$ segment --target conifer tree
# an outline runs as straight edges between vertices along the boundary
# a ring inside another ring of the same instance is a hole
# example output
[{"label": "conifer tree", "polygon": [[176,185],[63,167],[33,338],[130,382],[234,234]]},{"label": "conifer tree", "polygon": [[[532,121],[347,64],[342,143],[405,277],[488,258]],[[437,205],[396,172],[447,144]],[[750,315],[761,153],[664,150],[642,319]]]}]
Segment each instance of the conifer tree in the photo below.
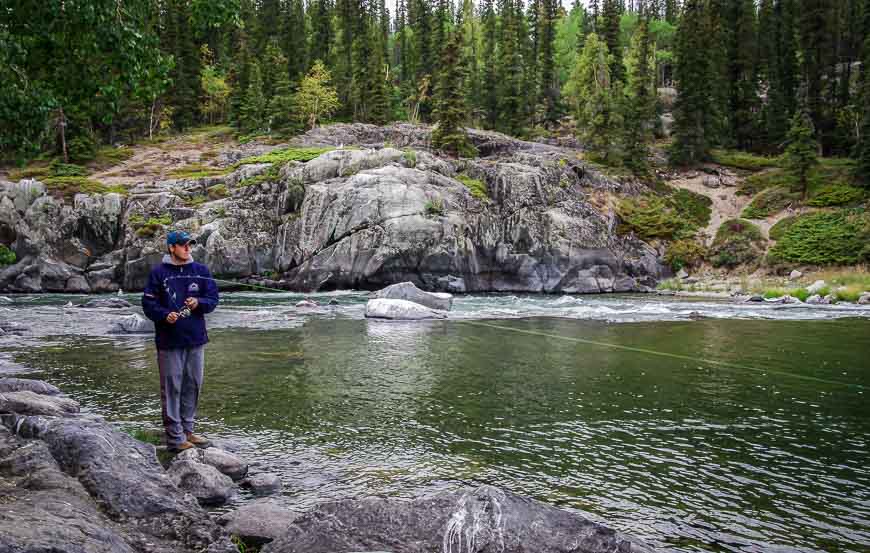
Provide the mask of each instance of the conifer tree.
[{"label": "conifer tree", "polygon": [[862,65],[860,77],[861,88],[860,97],[863,112],[860,129],[860,135],[855,150],[855,157],[857,158],[856,175],[861,183],[866,187],[870,188],[870,0],[865,0],[863,8],[863,36],[864,36]]},{"label": "conifer tree", "polygon": [[542,107],[544,125],[552,125],[556,123],[559,115],[558,105],[559,97],[559,83],[555,68],[555,43],[557,19],[557,0],[541,0],[541,16],[540,21],[538,66],[540,67],[540,88],[538,102]]},{"label": "conifer tree", "polygon": [[652,137],[652,123],[656,115],[655,58],[647,19],[642,17],[635,31],[630,49],[626,57],[627,75],[626,92],[624,102],[624,132],[623,136],[625,164],[636,174],[641,175],[648,173],[648,150],[647,143]]},{"label": "conifer tree", "polygon": [[602,11],[602,22],[603,26],[601,36],[606,42],[611,59],[610,66],[610,71],[611,77],[614,82],[622,82],[624,79],[624,74],[622,48],[620,41],[620,7],[617,0],[603,0]]},{"label": "conifer tree", "polygon": [[774,64],[771,70],[767,105],[766,109],[767,139],[774,151],[781,150],[790,126],[791,119],[796,110],[797,85],[799,76],[797,53],[795,14],[796,5],[794,0],[774,0]]},{"label": "conifer tree", "polygon": [[482,61],[483,69],[483,87],[484,91],[482,105],[485,127],[491,129],[496,128],[498,112],[498,82],[496,49],[498,32],[497,31],[497,20],[492,0],[483,0],[482,7],[483,33]]},{"label": "conifer tree", "polygon": [[327,65],[330,65],[330,46],[334,40],[332,24],[332,19],[333,5],[332,0],[315,0],[309,6],[309,12],[311,24],[311,38],[308,48],[310,52],[311,59],[318,60]]},{"label": "conifer tree", "polygon": [[240,126],[243,130],[250,132],[265,129],[267,101],[263,91],[263,81],[260,66],[258,62],[255,60],[250,63],[250,75],[248,84],[243,101],[239,120]]},{"label": "conifer tree", "polygon": [[435,120],[436,126],[433,130],[431,140],[434,147],[455,155],[468,156],[474,155],[475,151],[469,140],[464,127],[467,114],[463,84],[465,83],[464,69],[460,61],[460,53],[462,45],[462,26],[461,18],[441,52],[440,68],[435,90],[436,102]]},{"label": "conifer tree", "polygon": [[803,80],[807,90],[807,109],[818,137],[824,148],[832,124],[824,101],[823,92],[825,78],[828,68],[826,62],[831,54],[832,47],[831,40],[833,34],[829,28],[830,11],[832,6],[829,0],[801,0],[800,5],[799,27]]},{"label": "conifer tree", "polygon": [[[702,35],[695,45],[703,49],[708,59],[706,66],[710,102],[707,111],[706,139],[710,146],[733,146],[733,139],[731,123],[731,98],[732,82],[730,73],[729,46],[732,42],[733,28],[731,21],[733,2],[743,0],[709,0],[704,10],[705,27],[700,31]],[[685,23],[681,22],[680,27]]]},{"label": "conifer tree", "polygon": [[618,132],[620,123],[617,110],[615,89],[610,77],[611,59],[605,42],[599,39],[597,33],[589,33],[583,51],[579,56],[571,77],[572,85],[569,90],[577,110],[576,114],[579,134],[585,145],[596,158],[605,163],[613,165],[620,163],[619,154],[615,146],[619,141]]},{"label": "conifer tree", "polygon": [[670,153],[671,161],[678,165],[686,165],[698,163],[707,157],[710,145],[709,138],[711,122],[708,116],[711,106],[709,57],[705,51],[705,41],[703,37],[708,23],[703,0],[686,0],[680,25],[677,31],[675,52],[676,58],[675,75],[678,93],[674,110],[673,142]]},{"label": "conifer tree", "polygon": [[195,124],[198,120],[198,100],[200,96],[200,83],[199,52],[194,42],[190,21],[191,14],[189,2],[185,0],[168,0],[166,7],[166,21],[164,43],[174,60],[174,64],[170,72],[171,85],[168,92],[169,102],[173,109],[173,122],[177,128],[183,129]]},{"label": "conifer tree", "polygon": [[819,144],[813,137],[812,121],[808,114],[802,110],[793,116],[791,127],[788,138],[789,142],[785,152],[785,163],[787,168],[797,179],[798,185],[804,199],[807,197],[807,188],[809,172],[818,162],[818,154]]},{"label": "conifer tree", "polygon": [[524,82],[524,76],[519,24],[520,10],[514,0],[502,0],[500,7],[501,33],[497,73],[498,89],[498,108],[496,130],[515,136],[523,136],[526,130],[526,97],[523,90]]},{"label": "conifer tree", "polygon": [[284,51],[287,61],[287,71],[290,82],[298,82],[305,73],[307,66],[307,50],[305,17],[303,0],[288,0],[284,6],[282,31],[284,35]]},{"label": "conifer tree", "polygon": [[370,50],[371,54],[368,61],[368,68],[367,73],[368,79],[365,85],[367,89],[367,116],[364,121],[376,124],[384,124],[392,119],[390,111],[390,95],[388,89],[387,75],[385,69],[387,65],[385,45],[380,25],[372,24],[369,32]]},{"label": "conifer tree", "polygon": [[757,74],[755,59],[757,55],[756,16],[754,0],[733,0],[731,5],[730,24],[731,29],[729,54],[730,78],[730,108],[731,136],[739,149],[751,149],[756,133],[756,113],[759,100],[757,89]]}]

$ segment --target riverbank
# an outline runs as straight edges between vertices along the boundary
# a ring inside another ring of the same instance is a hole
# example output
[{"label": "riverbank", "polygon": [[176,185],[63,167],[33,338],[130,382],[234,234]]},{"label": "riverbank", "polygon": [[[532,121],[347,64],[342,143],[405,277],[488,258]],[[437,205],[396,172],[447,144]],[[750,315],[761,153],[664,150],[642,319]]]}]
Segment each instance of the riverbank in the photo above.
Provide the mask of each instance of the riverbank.
[{"label": "riverbank", "polygon": [[[461,489],[418,500],[344,500],[322,504],[302,514],[264,501],[253,502],[238,512],[221,515],[219,522],[233,530],[233,536],[196,503],[210,505],[227,501],[233,480],[240,480],[248,470],[230,453],[214,448],[184,452],[161,466],[154,446],[137,440],[96,416],[80,413],[79,404],[45,381],[0,377],[0,498],[4,507],[0,512],[0,548],[21,551],[49,549],[57,553],[113,551],[123,553],[189,552],[236,553],[238,544],[265,545],[263,553],[320,552],[385,548],[398,553],[444,548],[461,548],[468,540],[477,544],[476,551],[564,551],[640,553],[650,551],[637,542],[574,514],[489,486]],[[269,486],[255,485],[261,491],[276,491],[274,480]],[[253,478],[260,483],[270,479]]]}]

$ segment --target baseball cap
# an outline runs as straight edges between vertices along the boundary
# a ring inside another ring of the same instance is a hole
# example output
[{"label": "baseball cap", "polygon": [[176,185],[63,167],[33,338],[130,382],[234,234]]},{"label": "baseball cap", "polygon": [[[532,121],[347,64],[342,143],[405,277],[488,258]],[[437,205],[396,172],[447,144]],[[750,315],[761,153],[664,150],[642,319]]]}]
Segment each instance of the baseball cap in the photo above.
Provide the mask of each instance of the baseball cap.
[{"label": "baseball cap", "polygon": [[181,230],[175,230],[169,232],[167,236],[167,245],[181,245],[185,244],[190,243],[191,245],[196,244],[196,240],[192,239],[191,235],[185,231]]}]

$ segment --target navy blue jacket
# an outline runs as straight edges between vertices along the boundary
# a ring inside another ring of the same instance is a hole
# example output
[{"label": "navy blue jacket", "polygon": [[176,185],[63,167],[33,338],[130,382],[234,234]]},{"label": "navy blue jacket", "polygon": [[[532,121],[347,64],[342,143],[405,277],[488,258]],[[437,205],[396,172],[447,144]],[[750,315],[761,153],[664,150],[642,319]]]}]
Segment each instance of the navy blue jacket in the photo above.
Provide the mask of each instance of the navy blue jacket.
[{"label": "navy blue jacket", "polygon": [[[191,348],[202,345],[208,342],[204,315],[213,311],[217,306],[219,299],[217,286],[209,270],[205,265],[191,261],[183,265],[174,265],[167,254],[161,264],[152,269],[142,297],[142,305],[145,315],[155,323],[157,349]],[[180,318],[173,324],[167,323],[166,318],[172,312],[179,312],[185,307],[185,300],[190,297],[197,297],[198,305],[188,318]]]}]

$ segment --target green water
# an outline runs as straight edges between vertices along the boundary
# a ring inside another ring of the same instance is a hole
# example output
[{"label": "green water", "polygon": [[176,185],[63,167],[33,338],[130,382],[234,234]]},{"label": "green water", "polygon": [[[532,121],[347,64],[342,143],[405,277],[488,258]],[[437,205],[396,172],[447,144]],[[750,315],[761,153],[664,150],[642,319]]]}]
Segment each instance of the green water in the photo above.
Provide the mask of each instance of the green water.
[{"label": "green water", "polygon": [[[870,321],[863,319],[819,321],[715,320],[613,324],[565,319],[496,320],[476,322],[392,323],[337,318],[309,320],[301,327],[283,330],[214,329],[206,355],[206,380],[200,407],[201,431],[222,439],[254,462],[253,470],[278,472],[286,485],[282,501],[301,508],[323,499],[374,494],[406,497],[463,483],[487,482],[577,511],[664,548],[686,551],[765,551],[778,548],[803,551],[867,551],[870,547]],[[63,337],[16,354],[15,361],[37,369],[32,375],[55,383],[97,413],[130,426],[159,425],[159,390],[153,345],[145,338]]]}]

